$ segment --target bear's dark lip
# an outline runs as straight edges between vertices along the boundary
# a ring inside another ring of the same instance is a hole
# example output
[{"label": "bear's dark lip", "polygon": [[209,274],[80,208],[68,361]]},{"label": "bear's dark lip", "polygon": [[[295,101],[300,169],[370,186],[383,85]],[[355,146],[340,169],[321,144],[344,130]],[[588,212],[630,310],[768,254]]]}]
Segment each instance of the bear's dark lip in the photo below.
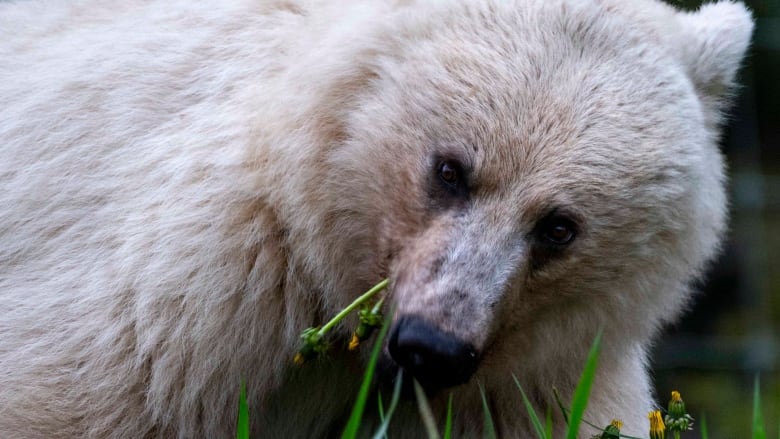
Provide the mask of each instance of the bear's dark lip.
[{"label": "bear's dark lip", "polygon": [[402,380],[400,393],[402,398],[406,400],[412,400],[416,398],[414,387],[415,379],[419,383],[428,398],[433,398],[445,390],[469,384],[476,373],[475,371],[469,379],[462,383],[447,387],[443,387],[433,382],[430,382],[420,378],[416,378],[393,360],[388,350],[387,345],[385,345],[380,356],[377,361],[375,373],[377,380],[377,387],[381,389],[383,393],[390,394],[394,393],[397,378]]},{"label": "bear's dark lip", "polygon": [[[401,380],[400,396],[402,400],[411,401],[416,399],[414,388],[414,380],[410,373],[407,372],[393,361],[391,357],[387,354],[382,356],[378,361],[376,370],[377,376],[378,388],[385,394],[390,395],[394,394],[397,380]],[[441,389],[436,389],[421,383],[420,383],[427,397],[433,397]]]}]

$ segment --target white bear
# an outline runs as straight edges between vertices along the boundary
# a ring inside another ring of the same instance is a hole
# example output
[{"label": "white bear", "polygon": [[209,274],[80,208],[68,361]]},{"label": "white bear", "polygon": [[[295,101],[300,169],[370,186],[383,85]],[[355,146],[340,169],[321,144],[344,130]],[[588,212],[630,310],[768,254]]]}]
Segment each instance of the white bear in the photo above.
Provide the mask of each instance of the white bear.
[{"label": "white bear", "polygon": [[[0,438],[228,437],[234,434],[240,381],[246,381],[253,437],[313,438],[339,435],[354,400],[369,349],[356,354],[341,348],[356,321],[337,327],[329,356],[298,368],[292,363],[302,329],[324,322],[374,283],[388,276],[387,309],[395,310],[380,366],[390,377],[399,367],[426,387],[434,413],[441,422],[449,394],[453,394],[456,437],[475,437],[482,429],[482,386],[500,437],[534,437],[512,376],[516,376],[540,412],[553,403],[552,388],[570,397],[596,332],[603,329],[603,348],[586,418],[600,426],[620,418],[625,435],[645,435],[653,399],[647,372],[647,349],[661,325],[678,317],[690,298],[689,287],[716,252],[726,223],[723,160],[717,148],[719,122],[752,31],[752,17],[742,4],[723,0],[689,14],[652,0],[368,0],[362,1],[246,0],[230,2],[76,0],[71,2],[17,1],[0,3],[0,408]],[[423,437],[413,400],[402,404],[390,427],[393,437]],[[368,435],[379,422],[372,404],[362,425]]]}]

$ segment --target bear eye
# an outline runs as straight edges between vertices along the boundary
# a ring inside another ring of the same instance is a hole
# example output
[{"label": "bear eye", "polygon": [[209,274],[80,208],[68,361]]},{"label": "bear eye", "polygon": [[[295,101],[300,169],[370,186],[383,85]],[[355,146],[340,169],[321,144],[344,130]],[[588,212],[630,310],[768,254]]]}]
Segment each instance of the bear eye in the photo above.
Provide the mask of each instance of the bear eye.
[{"label": "bear eye", "polygon": [[561,224],[555,224],[545,231],[545,238],[553,243],[561,245],[569,243],[574,237],[574,233],[567,225]]},{"label": "bear eye", "polygon": [[539,220],[529,236],[533,243],[531,247],[531,264],[534,269],[540,269],[552,261],[563,256],[571,243],[576,239],[581,230],[581,223],[577,215],[572,216],[565,214],[561,210],[555,209]]},{"label": "bear eye", "polygon": [[541,235],[546,241],[556,245],[565,245],[571,243],[574,239],[576,235],[575,227],[569,219],[561,218],[552,218],[544,222],[546,223],[542,226]]},{"label": "bear eye", "polygon": [[444,161],[439,164],[438,169],[438,174],[442,181],[449,185],[454,186],[458,184],[459,174],[458,167],[454,164],[448,161]]},{"label": "bear eye", "polygon": [[448,210],[455,207],[463,207],[468,205],[470,187],[469,168],[463,164],[460,160],[451,156],[443,156],[437,155],[432,157],[427,179],[429,183],[428,188],[427,199],[431,208],[438,210]]}]

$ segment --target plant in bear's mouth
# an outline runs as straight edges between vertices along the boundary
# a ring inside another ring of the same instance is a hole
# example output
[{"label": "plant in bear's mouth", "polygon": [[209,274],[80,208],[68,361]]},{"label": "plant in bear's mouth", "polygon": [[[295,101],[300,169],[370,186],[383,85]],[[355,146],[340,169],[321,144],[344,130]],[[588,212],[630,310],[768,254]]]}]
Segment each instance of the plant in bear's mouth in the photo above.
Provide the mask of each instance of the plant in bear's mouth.
[{"label": "plant in bear's mouth", "polygon": [[327,351],[328,347],[325,337],[330,330],[334,327],[344,318],[360,306],[359,316],[360,322],[352,337],[348,349],[353,350],[363,341],[369,338],[377,327],[381,326],[383,318],[381,310],[384,298],[377,301],[372,307],[366,303],[378,293],[386,288],[389,283],[389,279],[384,279],[354,301],[340,312],[322,327],[311,327],[304,330],[300,336],[303,342],[302,346],[294,358],[294,362],[300,365],[315,358]]}]

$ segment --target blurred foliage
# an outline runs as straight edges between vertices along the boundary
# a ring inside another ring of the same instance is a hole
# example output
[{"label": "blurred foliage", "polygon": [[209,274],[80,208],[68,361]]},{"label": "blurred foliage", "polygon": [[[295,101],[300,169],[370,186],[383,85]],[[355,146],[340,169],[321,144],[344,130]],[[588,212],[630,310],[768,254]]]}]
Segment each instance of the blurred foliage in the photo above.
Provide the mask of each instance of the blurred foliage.
[{"label": "blurred foliage", "polygon": [[[659,406],[663,406],[669,390],[678,389],[685,395],[689,411],[695,417],[706,414],[710,436],[718,438],[742,438],[750,431],[753,383],[756,373],[761,375],[762,404],[768,437],[780,437],[780,259],[780,0],[747,0],[746,4],[754,12],[756,27],[753,44],[740,75],[741,88],[730,116],[722,144],[730,167],[731,211],[732,220],[728,240],[720,258],[714,265],[703,283],[697,287],[701,294],[681,323],[665,331],[651,356]],[[703,1],[667,0],[677,7],[693,10],[699,7]],[[689,432],[688,438],[699,437]]]}]

